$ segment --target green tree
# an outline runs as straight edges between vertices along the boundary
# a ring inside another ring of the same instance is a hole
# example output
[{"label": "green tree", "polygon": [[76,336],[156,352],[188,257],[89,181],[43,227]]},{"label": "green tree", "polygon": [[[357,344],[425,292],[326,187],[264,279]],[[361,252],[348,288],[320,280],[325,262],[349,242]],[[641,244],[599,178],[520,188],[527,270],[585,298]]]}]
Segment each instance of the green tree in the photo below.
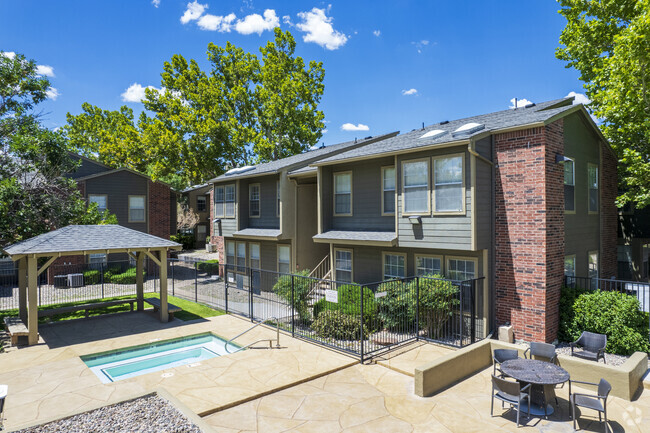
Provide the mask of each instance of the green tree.
[{"label": "green tree", "polygon": [[628,202],[636,202],[638,208],[650,204],[650,0],[558,0],[562,7],[560,12],[567,20],[567,24],[560,37],[561,46],[556,52],[556,56],[580,72],[587,94],[591,101],[589,105],[592,112],[603,121],[601,127],[604,134],[618,154],[620,187],[624,192],[619,198],[619,205]]}]

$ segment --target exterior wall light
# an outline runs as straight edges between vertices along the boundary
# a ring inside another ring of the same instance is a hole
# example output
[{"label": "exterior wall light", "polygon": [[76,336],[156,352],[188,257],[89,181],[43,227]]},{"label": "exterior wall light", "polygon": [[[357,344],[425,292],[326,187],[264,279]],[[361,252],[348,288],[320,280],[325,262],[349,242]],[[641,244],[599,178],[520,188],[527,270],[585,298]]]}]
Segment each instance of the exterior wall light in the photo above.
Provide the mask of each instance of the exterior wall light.
[{"label": "exterior wall light", "polygon": [[409,216],[408,218],[410,223],[414,225],[421,224],[422,222],[421,216],[415,215],[413,216]]}]

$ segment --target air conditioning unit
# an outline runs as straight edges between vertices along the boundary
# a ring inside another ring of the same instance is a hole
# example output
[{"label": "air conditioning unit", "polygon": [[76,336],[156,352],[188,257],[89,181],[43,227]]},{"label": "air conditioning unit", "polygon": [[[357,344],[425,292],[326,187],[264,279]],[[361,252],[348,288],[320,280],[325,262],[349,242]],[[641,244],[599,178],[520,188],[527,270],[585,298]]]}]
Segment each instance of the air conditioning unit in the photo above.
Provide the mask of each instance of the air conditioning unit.
[{"label": "air conditioning unit", "polygon": [[81,273],[76,273],[74,274],[68,274],[68,287],[79,287],[83,286],[83,274]]}]

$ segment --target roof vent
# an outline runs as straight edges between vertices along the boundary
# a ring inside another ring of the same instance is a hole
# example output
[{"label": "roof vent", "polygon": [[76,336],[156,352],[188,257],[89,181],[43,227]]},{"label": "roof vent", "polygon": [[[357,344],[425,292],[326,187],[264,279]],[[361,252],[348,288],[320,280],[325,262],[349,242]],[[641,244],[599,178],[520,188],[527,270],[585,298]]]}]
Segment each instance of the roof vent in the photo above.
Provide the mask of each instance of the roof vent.
[{"label": "roof vent", "polygon": [[367,140],[373,138],[371,137],[373,136],[368,136],[363,139]]},{"label": "roof vent", "polygon": [[438,124],[443,125],[447,124],[450,122],[447,120],[443,121],[442,121]]},{"label": "roof vent", "polygon": [[422,139],[427,138],[432,138],[437,137],[447,132],[447,131],[436,129],[429,131],[418,138]]},{"label": "roof vent", "polygon": [[240,167],[234,168],[226,172],[225,174],[228,175],[238,174],[250,171],[254,169],[256,167],[252,166],[243,166],[245,167]]},{"label": "roof vent", "polygon": [[482,124],[471,122],[461,126],[455,130],[452,134],[454,137],[459,136],[466,135],[470,135],[485,128],[485,124]]}]

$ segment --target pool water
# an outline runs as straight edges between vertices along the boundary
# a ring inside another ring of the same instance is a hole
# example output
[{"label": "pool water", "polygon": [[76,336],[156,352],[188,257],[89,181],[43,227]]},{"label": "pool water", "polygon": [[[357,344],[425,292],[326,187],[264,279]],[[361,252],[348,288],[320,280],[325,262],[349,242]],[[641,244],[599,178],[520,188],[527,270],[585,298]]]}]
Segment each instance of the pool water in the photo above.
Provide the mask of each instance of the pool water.
[{"label": "pool water", "polygon": [[[109,383],[165,369],[193,363],[228,354],[226,350],[227,341],[211,333],[205,333],[186,337],[154,342],[144,345],[135,346],[117,350],[89,355],[81,357],[82,361],[96,374],[103,383]],[[229,348],[232,353],[241,347],[230,342]]]}]

